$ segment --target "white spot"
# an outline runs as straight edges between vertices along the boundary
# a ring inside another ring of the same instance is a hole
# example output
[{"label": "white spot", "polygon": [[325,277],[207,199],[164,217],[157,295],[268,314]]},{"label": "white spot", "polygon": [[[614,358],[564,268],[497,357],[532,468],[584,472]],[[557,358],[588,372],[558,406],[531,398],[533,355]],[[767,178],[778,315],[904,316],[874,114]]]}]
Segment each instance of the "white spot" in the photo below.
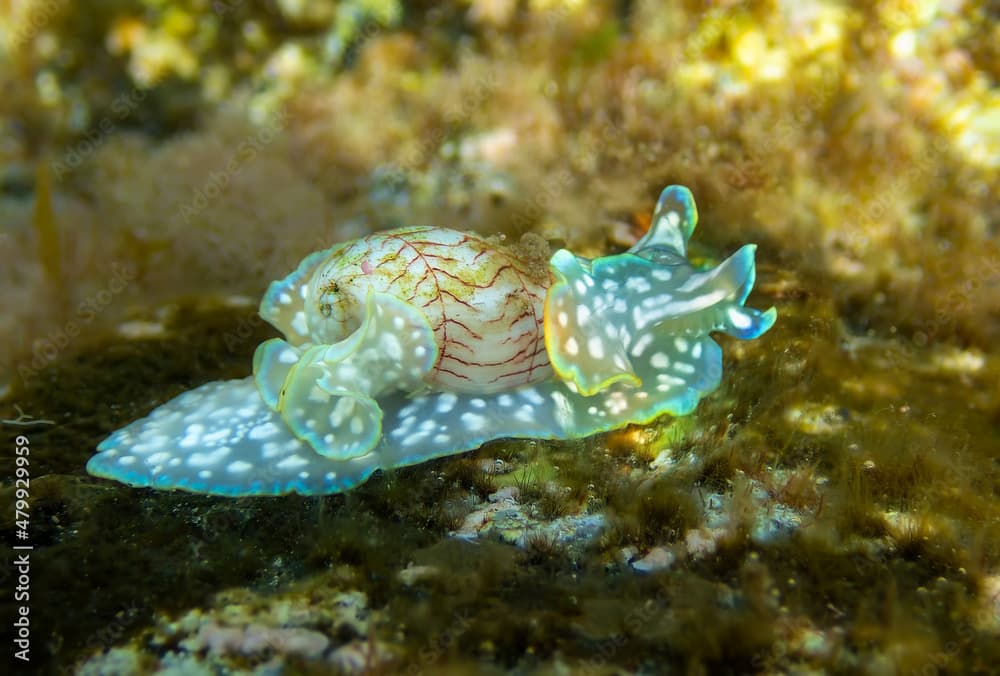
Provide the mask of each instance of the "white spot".
[{"label": "white spot", "polygon": [[564,311],[560,311],[557,315],[557,322],[559,326],[564,327],[568,326],[569,320],[568,314]]},{"label": "white spot", "polygon": [[677,350],[682,353],[687,352],[689,348],[689,344],[686,338],[680,337],[675,337],[674,341],[674,345]]},{"label": "white spot", "polygon": [[604,358],[605,353],[604,344],[600,338],[595,336],[590,338],[588,341],[588,351],[592,358],[600,360]]},{"label": "white spot", "polygon": [[451,411],[454,407],[458,399],[455,394],[446,392],[439,395],[436,407],[436,411],[443,414]]},{"label": "white spot", "polygon": [[574,336],[570,336],[565,342],[565,350],[568,355],[572,356],[576,356],[579,352],[579,344]]},{"label": "white spot", "polygon": [[[611,279],[605,279],[602,283],[602,288],[607,291],[613,291],[618,288],[618,284],[615,280]],[[608,272],[612,272],[609,269]]]},{"label": "white spot", "polygon": [[294,364],[299,360],[299,356],[297,352],[290,348],[286,348],[279,353],[278,358],[278,362],[285,364]]},{"label": "white spot", "polygon": [[497,400],[500,406],[505,407],[510,407],[513,403],[513,399],[511,395],[507,394],[500,394]]},{"label": "white spot", "polygon": [[299,294],[304,301],[307,297],[308,293],[308,284],[302,284],[299,288]]},{"label": "white spot", "polygon": [[397,316],[393,318],[393,327],[398,331],[402,330],[405,325],[405,321],[401,316]]},{"label": "white spot", "polygon": [[295,314],[291,323],[292,328],[298,333],[303,336],[308,336],[308,326],[306,320],[305,313],[301,311],[295,312]]},{"label": "white spot", "polygon": [[486,404],[485,400],[481,398],[473,398],[469,400],[469,405],[475,408],[480,409],[485,408]]},{"label": "white spot", "polygon": [[387,334],[382,337],[381,342],[382,347],[385,354],[390,359],[394,361],[399,361],[402,357],[402,350],[400,342],[396,336]]},{"label": "white spot", "polygon": [[673,387],[686,385],[686,381],[682,378],[668,374],[657,374],[657,381],[666,387],[658,388],[661,392]]},{"label": "white spot", "polygon": [[352,414],[354,410],[355,401],[348,397],[339,397],[337,403],[334,408],[329,417],[330,422],[333,427],[338,427],[342,424],[343,420]]},{"label": "white spot", "polygon": [[640,306],[633,306],[632,313],[633,324],[637,330],[641,331],[650,320],[647,318],[647,314]]},{"label": "white spot", "polygon": [[[219,408],[211,412],[211,417],[217,420],[221,420],[230,418],[233,414],[234,410],[230,407],[226,406],[226,407]],[[206,408],[210,408],[209,406],[205,406],[202,408],[203,412]]]},{"label": "white spot", "polygon": [[680,223],[680,217],[678,213],[674,211],[671,211],[665,214],[665,218],[670,226],[673,228],[677,228]]},{"label": "white spot", "polygon": [[198,477],[206,480],[211,478],[212,477],[212,473],[211,471],[206,469],[207,470],[202,470],[198,472]]},{"label": "white spot", "polygon": [[145,460],[148,465],[157,465],[162,463],[169,459],[170,455],[169,453],[160,451],[151,455]]},{"label": "white spot", "polygon": [[245,406],[247,407],[240,408],[237,412],[240,417],[247,418],[252,417],[257,413],[257,408],[253,406]]},{"label": "white spot", "polygon": [[751,319],[747,316],[739,311],[736,307],[732,307],[727,310],[727,314],[733,326],[739,329],[746,329],[750,327],[752,323]]},{"label": "white spot", "polygon": [[267,439],[276,435],[280,432],[279,428],[272,422],[268,422],[257,426],[250,430],[248,437],[252,440],[260,440]]},{"label": "white spot", "polygon": [[653,335],[649,333],[640,336],[633,345],[631,350],[631,354],[636,357],[640,357],[645,350],[653,340]]},{"label": "white spot", "polygon": [[523,405],[515,412],[514,416],[517,420],[528,423],[535,421],[534,409],[528,405]]},{"label": "white spot", "polygon": [[568,432],[572,432],[573,421],[573,409],[570,401],[563,392],[553,391],[550,396],[555,406],[554,413],[556,420],[563,430]]},{"label": "white spot", "polygon": [[223,441],[229,438],[231,431],[229,428],[222,428],[203,436],[202,442],[208,445],[213,445],[217,442]]},{"label": "white spot", "polygon": [[626,288],[637,293],[647,293],[652,290],[652,287],[648,280],[643,277],[639,277],[635,276],[628,279],[625,284]]},{"label": "white spot", "polygon": [[222,461],[232,450],[228,447],[224,446],[207,453],[196,452],[187,457],[187,464],[192,467],[206,467],[216,465]]},{"label": "white spot", "polygon": [[262,457],[265,459],[273,458],[282,454],[282,449],[279,443],[273,442],[265,442],[262,447]]},{"label": "white spot", "polygon": [[311,402],[319,404],[325,404],[333,397],[330,393],[324,390],[317,385],[313,385],[307,398]]},{"label": "white spot", "polygon": [[251,469],[254,466],[250,463],[242,460],[238,460],[231,463],[226,467],[228,472],[236,474],[245,472]]},{"label": "white spot", "polygon": [[624,392],[620,391],[612,391],[607,397],[605,401],[605,406],[612,415],[617,416],[627,411],[629,407],[627,398]]},{"label": "white spot", "polygon": [[692,347],[691,354],[693,358],[698,359],[701,357],[702,351],[702,344],[699,342]]},{"label": "white spot", "polygon": [[308,464],[308,460],[298,455],[292,455],[277,463],[275,466],[280,469],[286,470],[289,469],[294,469]]},{"label": "white spot", "polygon": [[306,471],[302,471],[298,475],[300,479],[305,480],[309,478],[310,474]]},{"label": "white spot", "polygon": [[333,434],[329,433],[323,437],[323,439],[324,443],[328,445],[332,444],[335,438]]},{"label": "white spot", "polygon": [[118,460],[119,464],[127,466],[134,464],[137,459],[133,456],[124,456]]},{"label": "white spot", "polygon": [[662,352],[655,352],[650,359],[650,363],[654,368],[661,369],[667,368],[669,366],[670,362],[669,356]]},{"label": "white spot", "polygon": [[579,295],[583,296],[587,294],[587,286],[583,280],[584,279],[578,279],[575,283],[575,287]]},{"label": "white spot", "polygon": [[291,304],[292,300],[291,296],[287,293],[283,292],[279,295],[279,302],[283,305],[287,305]]},{"label": "white spot", "polygon": [[659,281],[669,281],[672,277],[672,273],[668,269],[662,268],[657,268],[652,270],[651,274],[653,278]]},{"label": "white spot", "polygon": [[617,298],[614,302],[612,306],[613,311],[617,313],[622,314],[626,312],[628,307],[627,302],[622,298]]},{"label": "white spot", "polygon": [[674,364],[674,370],[681,373],[691,374],[695,373],[696,369],[694,365],[682,362],[678,362]]},{"label": "white spot", "polygon": [[181,458],[175,457],[171,458],[168,462],[168,466],[175,467],[181,464],[182,462]]},{"label": "white spot", "polygon": [[341,381],[345,381],[349,382],[358,379],[359,375],[358,368],[355,364],[347,362],[342,362],[336,365],[336,378]]},{"label": "white spot", "polygon": [[335,477],[337,476],[336,472],[327,472],[324,476],[327,481],[332,481],[337,478]]},{"label": "white spot", "polygon": [[419,345],[414,348],[414,354],[418,359],[422,359],[426,356],[428,351],[426,347],[422,345]]},{"label": "white spot", "polygon": [[439,434],[433,437],[433,442],[438,445],[442,445],[446,444],[450,442],[450,436],[446,434]]},{"label": "white spot", "polygon": [[466,412],[461,415],[461,419],[464,425],[471,431],[478,431],[484,428],[486,424],[486,418],[482,415],[469,412]]},{"label": "white spot", "polygon": [[533,388],[529,388],[521,391],[521,396],[525,398],[530,403],[537,406],[544,403],[544,398]]},{"label": "white spot", "polygon": [[586,325],[589,321],[591,314],[590,310],[587,306],[583,305],[577,305],[577,323],[580,325]]}]

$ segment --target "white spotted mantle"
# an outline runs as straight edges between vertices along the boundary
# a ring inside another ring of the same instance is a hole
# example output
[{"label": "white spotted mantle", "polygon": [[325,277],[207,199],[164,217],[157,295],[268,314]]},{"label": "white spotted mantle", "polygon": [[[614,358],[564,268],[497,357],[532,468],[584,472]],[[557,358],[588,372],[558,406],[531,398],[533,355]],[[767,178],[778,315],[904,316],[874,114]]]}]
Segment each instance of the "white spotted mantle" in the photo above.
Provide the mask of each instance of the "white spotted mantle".
[{"label": "white spotted mantle", "polygon": [[[252,378],[209,383],[181,395],[105,439],[87,465],[89,473],[134,485],[224,495],[330,494],[356,487],[379,469],[410,465],[470,450],[496,438],[574,439],[663,416],[689,414],[703,396],[718,386],[722,373],[721,350],[709,332],[724,332],[742,339],[756,338],[770,328],[777,314],[743,307],[754,282],[754,246],[746,245],[717,267],[700,272],[687,263],[686,246],[698,218],[689,190],[673,185],[662,192],[649,233],[626,253],[590,261],[561,249],[550,260],[551,283],[544,296],[544,355],[528,355],[531,377],[518,380],[504,374],[522,371],[488,359],[476,377],[511,381],[503,390],[494,386],[448,389],[437,370],[448,347],[441,339],[440,323],[455,315],[471,333],[484,334],[475,321],[511,321],[511,336],[528,346],[517,353],[530,354],[531,323],[522,319],[542,314],[520,300],[519,315],[501,306],[510,294],[486,287],[454,302],[465,303],[456,314],[444,303],[435,315],[421,310],[418,296],[385,286],[359,289],[347,313],[327,307],[320,319],[316,308],[322,289],[340,288],[323,264],[359,243],[345,244],[307,257],[289,277],[273,284],[261,304],[261,315],[284,333],[286,339],[269,341],[258,348]],[[418,233],[423,240],[464,241],[470,238],[445,229],[395,230],[358,241],[368,246]],[[329,317],[355,319],[331,338],[327,322]],[[480,247],[453,257],[461,262],[491,254]],[[374,259],[357,259],[358,268],[370,273]],[[508,252],[492,267],[507,270]],[[475,297],[491,304],[481,309],[469,300]],[[444,269],[442,275],[460,277],[456,271]]]}]

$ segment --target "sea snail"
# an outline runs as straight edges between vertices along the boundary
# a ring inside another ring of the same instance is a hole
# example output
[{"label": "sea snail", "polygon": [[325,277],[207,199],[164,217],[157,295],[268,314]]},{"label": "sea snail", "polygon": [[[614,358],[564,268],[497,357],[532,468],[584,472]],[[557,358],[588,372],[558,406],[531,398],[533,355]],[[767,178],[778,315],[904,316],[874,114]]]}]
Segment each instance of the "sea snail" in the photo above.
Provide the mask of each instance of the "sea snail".
[{"label": "sea snail", "polygon": [[693,199],[686,187],[668,186],[659,197],[649,230],[628,252],[589,260],[560,249],[543,265],[530,265],[520,253],[477,235],[433,227],[409,227],[377,233],[309,255],[289,276],[270,285],[260,305],[260,315],[285,336],[262,343],[255,352],[252,378],[208,383],[181,395],[104,439],[87,465],[89,473],[133,485],[231,496],[338,493],[365,482],[376,469],[400,467],[467,451],[496,438],[575,439],[672,414],[687,415],[721,380],[722,354],[709,332],[724,332],[741,339],[755,339],[774,325],[775,308],[763,312],[743,306],[755,280],[754,245],[745,245],[717,267],[698,271],[688,262],[685,248],[698,220]]}]

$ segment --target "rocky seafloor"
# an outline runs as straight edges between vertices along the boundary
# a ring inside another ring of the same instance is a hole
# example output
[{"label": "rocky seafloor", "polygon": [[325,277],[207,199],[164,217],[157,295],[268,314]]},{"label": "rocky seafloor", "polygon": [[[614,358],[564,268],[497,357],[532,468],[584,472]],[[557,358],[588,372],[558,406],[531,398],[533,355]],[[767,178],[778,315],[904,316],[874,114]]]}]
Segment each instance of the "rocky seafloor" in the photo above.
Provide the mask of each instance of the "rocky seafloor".
[{"label": "rocky seafloor", "polygon": [[[29,0],[0,4],[0,401],[4,552],[3,626],[10,632],[18,611],[17,531],[29,534],[30,664],[3,641],[15,673],[588,673],[997,673],[1000,638],[1000,15],[990,2],[621,2],[466,0],[446,3],[243,1],[68,3]],[[748,305],[778,308],[778,324],[755,342],[720,339],[725,355],[723,383],[692,415],[569,442],[500,440],[468,454],[383,473],[346,495],[231,499],[137,489],[87,476],[84,465],[104,436],[200,382],[248,375],[254,347],[274,333],[254,312],[263,289],[311,251],[388,226],[428,223],[512,237],[531,231],[589,257],[624,250],[642,234],[657,193],[667,183],[690,186],[701,214],[691,251],[702,264],[718,261],[745,242],[757,242],[757,284]],[[16,447],[30,446],[30,498],[18,506]]]}]

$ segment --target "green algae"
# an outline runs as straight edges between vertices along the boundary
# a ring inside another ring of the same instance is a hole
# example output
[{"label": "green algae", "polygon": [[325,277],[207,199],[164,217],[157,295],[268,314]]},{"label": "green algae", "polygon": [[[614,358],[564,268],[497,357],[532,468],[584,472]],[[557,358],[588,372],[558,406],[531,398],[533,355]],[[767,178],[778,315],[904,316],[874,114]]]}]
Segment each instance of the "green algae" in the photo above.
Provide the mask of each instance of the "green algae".
[{"label": "green algae", "polygon": [[[834,333],[806,330],[830,303],[812,298],[785,304],[780,334],[798,335],[812,378],[804,389],[752,386],[737,376],[751,370],[778,375],[790,366],[788,353],[762,344],[731,352],[725,385],[692,416],[689,435],[670,436],[671,452],[691,463],[675,463],[651,478],[636,455],[610,451],[623,443],[610,437],[565,444],[494,443],[470,456],[390,472],[345,495],[311,499],[229,500],[130,489],[83,477],[80,469],[101,435],[198,381],[242,375],[256,341],[269,335],[261,324],[234,347],[226,332],[246,320],[248,309],[179,305],[162,338],[142,342],[109,336],[64,357],[12,396],[25,411],[58,424],[29,430],[36,473],[33,508],[37,624],[60,643],[51,658],[65,664],[102,648],[150,640],[162,634],[161,623],[192,607],[223,614],[227,589],[250,589],[262,608],[280,593],[310,617],[324,607],[310,588],[363,592],[377,616],[364,640],[386,645],[396,666],[492,662],[504,668],[540,668],[551,661],[647,668],[654,664],[714,672],[751,664],[761,669],[801,664],[849,670],[884,659],[910,667],[946,656],[948,669],[975,669],[997,657],[979,599],[985,579],[997,565],[997,504],[989,497],[995,470],[988,429],[994,424],[959,401],[946,410],[924,378],[907,379],[927,358],[894,364],[898,384],[886,392],[855,388],[853,380],[883,359],[883,350],[844,351]],[[733,492],[733,513],[748,487],[745,476],[761,482],[771,500],[796,505],[805,515],[801,526],[787,537],[755,542],[739,523],[703,555],[683,557],[665,572],[639,576],[619,559],[618,550],[680,542],[703,522],[701,505],[708,494]],[[609,525],[591,544],[570,549],[538,538],[522,550],[496,539],[473,544],[447,538],[467,503],[503,486],[516,487],[543,521],[585,508],[608,513]],[[966,436],[929,424],[901,425],[898,417],[920,415],[931,399],[935,417],[949,413],[963,420]],[[787,411],[818,393],[835,406],[835,416],[806,422]],[[515,470],[504,475],[483,472],[501,454]],[[403,571],[418,565],[435,571],[412,582],[402,582]],[[353,631],[331,634],[335,645],[348,646],[359,636]],[[797,642],[803,627],[812,627],[811,649]],[[324,631],[323,620],[312,618],[302,626]],[[894,409],[900,393],[902,387],[909,411]],[[81,407],[80,391],[89,392],[90,411]],[[112,634],[94,632],[100,626],[118,627]],[[798,474],[775,476],[783,467]],[[546,505],[551,493],[564,499]],[[184,652],[177,637],[169,645]]]}]

